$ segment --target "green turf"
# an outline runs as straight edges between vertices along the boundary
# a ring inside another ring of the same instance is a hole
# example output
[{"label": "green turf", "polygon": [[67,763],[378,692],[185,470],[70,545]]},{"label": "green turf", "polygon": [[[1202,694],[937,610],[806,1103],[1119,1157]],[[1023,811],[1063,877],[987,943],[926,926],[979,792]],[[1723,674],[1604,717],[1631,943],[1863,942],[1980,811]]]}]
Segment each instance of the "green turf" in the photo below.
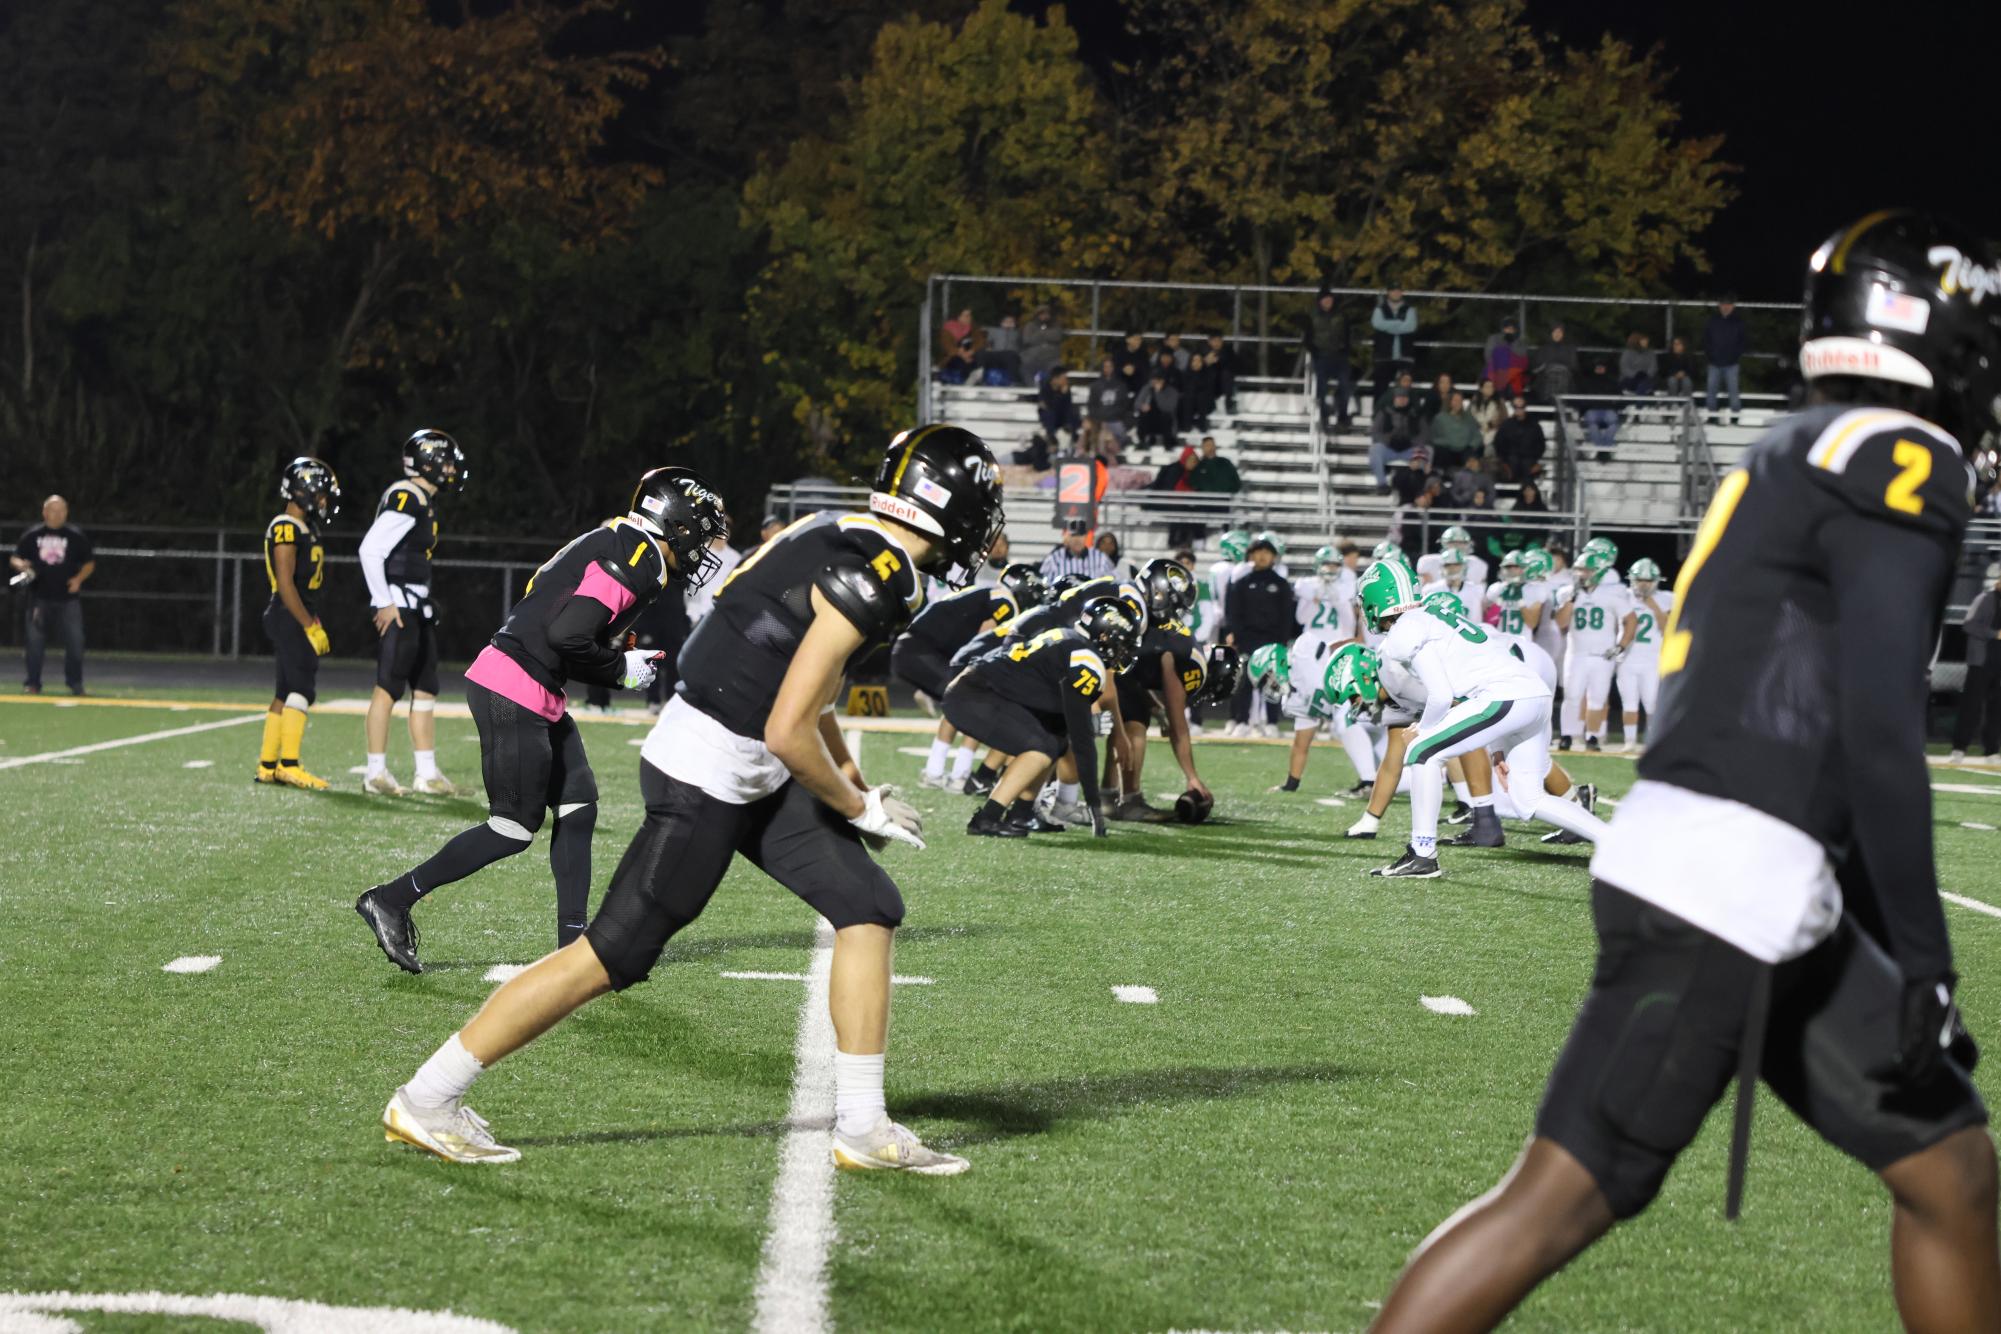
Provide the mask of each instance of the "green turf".
[{"label": "green turf", "polygon": [[[318,718],[306,760],[347,790],[317,796],[252,787],[256,723],[0,772],[15,830],[0,847],[0,1089],[0,1290],[227,1292],[471,1312],[523,1329],[742,1329],[748,1321],[793,1068],[800,985],[722,979],[721,970],[802,971],[812,942],[808,910],[753,872],[739,869],[647,986],[597,1003],[480,1082],[475,1103],[526,1157],[500,1169],[457,1169],[383,1143],[374,1121],[387,1094],[491,989],[481,972],[546,950],[553,918],[542,847],[439,894],[419,911],[431,972],[408,978],[387,966],[348,907],[357,891],[413,863],[483,812],[473,801],[363,799],[345,769],[360,757],[358,718]],[[1396,853],[1408,823],[1400,803],[1373,844],[1336,837],[1359,809],[1315,804],[1351,777],[1338,751],[1317,750],[1302,794],[1270,795],[1284,752],[1271,746],[1204,744],[1199,760],[1220,797],[1217,824],[999,843],[960,836],[969,801],[922,791],[931,849],[884,854],[910,906],[896,966],[938,982],[898,989],[888,1082],[893,1109],[975,1168],[950,1181],[841,1177],[830,1276],[833,1319],[841,1330],[1359,1329],[1417,1239],[1503,1170],[1522,1137],[1591,965],[1583,849],[1448,850],[1445,880],[1387,885],[1363,873]],[[1529,1303],[1515,1327],[1534,1330],[1883,1329],[1892,1325],[1881,1190],[1766,1101],[1759,1112],[1748,1218],[1733,1230],[1720,1221],[1725,1119],[1715,1118],[1652,1212],[1593,1251]],[[222,719],[214,713],[0,704],[0,759]],[[2001,902],[1995,834],[1960,822],[2001,823],[2001,780],[1951,774],[1995,793],[1938,795],[1941,878],[1955,891]],[[601,885],[637,820],[635,729],[586,729],[604,796],[597,853]],[[2000,1014],[2001,920],[1950,909],[1974,1032]],[[911,737],[869,736],[862,761],[873,776],[912,783]],[[446,772],[477,778],[471,726],[440,722]],[[1632,779],[1624,759],[1573,757],[1573,768],[1616,796]],[[169,958],[208,953],[224,963],[202,976],[160,973]],[[170,1329],[182,1323],[76,1316],[87,1330]],[[1476,1016],[1431,1014],[1420,995],[1461,996]],[[1154,986],[1159,1005],[1117,1004],[1112,986]],[[1155,746],[1151,791],[1174,787],[1172,759]]]}]

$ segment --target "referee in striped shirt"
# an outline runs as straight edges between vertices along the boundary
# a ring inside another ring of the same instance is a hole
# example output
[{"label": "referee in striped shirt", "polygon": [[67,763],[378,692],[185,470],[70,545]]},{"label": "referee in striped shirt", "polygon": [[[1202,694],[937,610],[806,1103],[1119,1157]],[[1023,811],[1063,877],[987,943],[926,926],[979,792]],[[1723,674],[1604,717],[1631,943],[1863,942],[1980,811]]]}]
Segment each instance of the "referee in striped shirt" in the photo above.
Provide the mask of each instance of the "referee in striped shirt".
[{"label": "referee in striped shirt", "polygon": [[1089,525],[1085,519],[1077,518],[1067,521],[1062,542],[1051,551],[1041,564],[1040,570],[1044,580],[1052,584],[1058,579],[1072,574],[1092,578],[1115,574],[1115,564],[1101,551],[1091,545]]}]

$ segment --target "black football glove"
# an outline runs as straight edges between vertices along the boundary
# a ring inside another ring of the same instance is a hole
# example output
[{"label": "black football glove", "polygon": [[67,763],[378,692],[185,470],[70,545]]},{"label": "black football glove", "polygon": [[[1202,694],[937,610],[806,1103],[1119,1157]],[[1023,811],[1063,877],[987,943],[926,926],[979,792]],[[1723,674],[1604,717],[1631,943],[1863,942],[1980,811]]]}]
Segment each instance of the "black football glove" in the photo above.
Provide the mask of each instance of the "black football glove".
[{"label": "black football glove", "polygon": [[1948,972],[1928,978],[1906,981],[1900,1010],[1898,1073],[1908,1079],[1921,1082],[1935,1071],[1938,1061],[1948,1053],[1969,1073],[1978,1059],[1978,1051],[1961,1020],[1952,994],[1957,982],[1955,973]]}]

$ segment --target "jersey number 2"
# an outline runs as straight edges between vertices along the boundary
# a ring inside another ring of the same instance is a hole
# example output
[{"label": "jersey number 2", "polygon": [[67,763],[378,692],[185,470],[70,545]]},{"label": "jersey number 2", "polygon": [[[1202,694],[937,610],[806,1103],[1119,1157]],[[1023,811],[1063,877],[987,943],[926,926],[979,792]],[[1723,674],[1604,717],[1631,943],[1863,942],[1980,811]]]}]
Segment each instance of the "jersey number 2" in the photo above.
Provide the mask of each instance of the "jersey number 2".
[{"label": "jersey number 2", "polygon": [[1899,439],[1894,444],[1892,458],[1901,471],[1887,485],[1884,500],[1889,509],[1914,516],[1923,513],[1923,500],[1916,492],[1928,480],[1932,470],[1932,453],[1925,445],[1906,439]]}]

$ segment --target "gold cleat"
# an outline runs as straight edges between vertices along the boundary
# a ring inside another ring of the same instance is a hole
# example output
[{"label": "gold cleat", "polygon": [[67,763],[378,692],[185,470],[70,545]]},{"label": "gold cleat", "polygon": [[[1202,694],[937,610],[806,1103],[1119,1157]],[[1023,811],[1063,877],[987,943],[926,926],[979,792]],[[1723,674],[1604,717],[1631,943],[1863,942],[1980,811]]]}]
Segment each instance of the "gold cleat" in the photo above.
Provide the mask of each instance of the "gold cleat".
[{"label": "gold cleat", "polygon": [[422,795],[444,797],[453,797],[459,794],[455,784],[441,774],[428,777],[420,777],[414,780],[410,790]]},{"label": "gold cleat", "polygon": [[282,764],[277,767],[275,781],[279,785],[314,791],[327,790],[331,785],[327,781],[307,771],[297,764],[287,765]]},{"label": "gold cleat", "polygon": [[274,785],[278,783],[276,764],[267,765],[260,762],[254,772],[253,781],[258,784]]},{"label": "gold cleat", "polygon": [[832,1154],[835,1165],[843,1170],[866,1171],[877,1170],[904,1171],[930,1176],[950,1176],[965,1172],[970,1165],[967,1159],[929,1149],[908,1129],[884,1115],[874,1128],[860,1136],[845,1136],[836,1130],[833,1137]]},{"label": "gold cleat", "polygon": [[382,1116],[386,1141],[407,1144],[454,1163],[504,1163],[519,1160],[519,1150],[496,1143],[485,1120],[458,1102],[436,1109],[420,1109],[409,1102],[402,1087],[396,1090]]}]

